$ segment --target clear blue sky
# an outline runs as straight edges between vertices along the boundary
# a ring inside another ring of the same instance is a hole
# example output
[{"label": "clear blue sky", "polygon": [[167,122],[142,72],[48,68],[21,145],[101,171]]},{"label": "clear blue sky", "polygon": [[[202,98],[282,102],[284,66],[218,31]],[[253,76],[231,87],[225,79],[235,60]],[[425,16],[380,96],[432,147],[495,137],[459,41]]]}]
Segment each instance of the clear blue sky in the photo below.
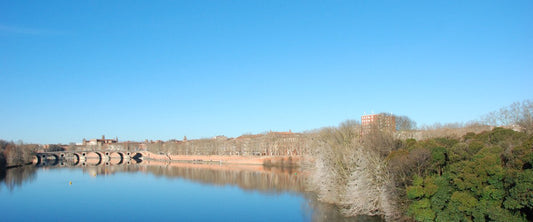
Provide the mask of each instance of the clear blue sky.
[{"label": "clear blue sky", "polygon": [[221,135],[233,137],[246,133],[260,133],[266,131],[301,131],[335,125],[347,119],[359,119],[364,112],[390,112],[411,117],[421,125],[474,120],[501,107],[533,97],[533,1],[249,1],[8,1],[0,0],[0,139],[40,143],[69,143],[104,135],[125,140],[200,138]]}]

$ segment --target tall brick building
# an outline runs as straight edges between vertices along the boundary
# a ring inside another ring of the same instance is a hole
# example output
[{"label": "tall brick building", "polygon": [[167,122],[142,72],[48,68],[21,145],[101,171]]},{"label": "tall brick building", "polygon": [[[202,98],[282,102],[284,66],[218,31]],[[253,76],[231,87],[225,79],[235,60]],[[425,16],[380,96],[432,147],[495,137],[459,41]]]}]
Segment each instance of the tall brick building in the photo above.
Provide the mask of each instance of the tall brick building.
[{"label": "tall brick building", "polygon": [[393,131],[393,133],[396,129],[395,117],[391,114],[381,113],[380,114],[376,114],[366,115],[361,116],[361,120],[363,131],[363,132],[367,132],[371,130],[373,126],[380,130],[387,131]]}]

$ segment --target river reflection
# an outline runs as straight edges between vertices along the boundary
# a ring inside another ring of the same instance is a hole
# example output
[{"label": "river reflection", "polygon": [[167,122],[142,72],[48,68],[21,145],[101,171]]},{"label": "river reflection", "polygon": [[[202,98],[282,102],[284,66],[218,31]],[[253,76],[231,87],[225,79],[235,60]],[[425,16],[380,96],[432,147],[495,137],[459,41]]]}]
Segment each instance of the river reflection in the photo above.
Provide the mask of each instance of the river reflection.
[{"label": "river reflection", "polygon": [[[22,186],[24,182],[29,182],[33,181],[36,177],[37,168],[33,166],[26,166],[22,167],[14,168],[6,170],[4,169],[0,169],[0,182],[4,184],[5,188],[6,188],[11,191],[17,187],[18,187]],[[1,185],[0,188],[2,187]]]},{"label": "river reflection", "polygon": [[[27,196],[25,187],[33,188],[32,184],[57,178],[76,178],[68,188],[80,187],[84,193],[78,195],[78,200],[86,202],[88,210],[92,209],[107,198],[94,201],[91,196],[101,196],[117,190],[127,192],[121,197],[128,196],[113,207],[136,209],[141,202],[153,202],[155,205],[143,205],[142,210],[146,213],[158,213],[156,217],[137,216],[129,218],[139,221],[147,219],[170,221],[190,220],[197,221],[242,221],[343,221],[381,221],[381,218],[364,216],[347,218],[342,216],[334,206],[318,202],[313,193],[306,192],[305,185],[306,173],[294,168],[282,168],[245,165],[203,164],[158,162],[146,161],[127,165],[108,165],[102,164],[98,166],[61,164],[42,166],[29,166],[7,170],[3,175],[0,171],[0,178],[7,189],[0,189],[0,200],[6,200],[3,196],[16,195]],[[189,209],[191,215],[180,213],[177,219],[170,213],[159,213],[159,209],[165,212],[174,209]],[[43,187],[52,186],[51,190],[56,188],[53,182],[45,183],[34,188],[47,192]],[[9,203],[1,203],[2,210],[12,207]],[[48,206],[36,206],[25,204],[24,207],[31,208]],[[191,193],[200,192],[196,195],[183,193],[186,189]],[[71,195],[60,190],[58,195]],[[56,204],[60,207],[69,207],[69,205]],[[101,180],[90,180],[90,178],[104,178]],[[10,197],[16,202],[18,197]],[[155,193],[152,197],[146,193]],[[58,218],[48,217],[53,221]],[[218,212],[225,209],[229,212]],[[197,200],[201,202],[195,207]],[[172,203],[167,206],[165,201]],[[214,216],[201,215],[206,213]],[[189,203],[183,206],[181,202]],[[76,209],[71,212],[80,211]],[[111,218],[103,220],[114,220]]]}]

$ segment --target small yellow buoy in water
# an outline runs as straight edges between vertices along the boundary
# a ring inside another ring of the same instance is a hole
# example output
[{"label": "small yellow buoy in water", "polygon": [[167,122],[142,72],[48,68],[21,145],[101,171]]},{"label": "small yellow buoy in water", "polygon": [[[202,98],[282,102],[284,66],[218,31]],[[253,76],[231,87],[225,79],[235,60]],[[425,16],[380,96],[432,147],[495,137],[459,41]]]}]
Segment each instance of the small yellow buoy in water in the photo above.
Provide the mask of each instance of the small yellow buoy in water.
[{"label": "small yellow buoy in water", "polygon": [[69,185],[72,185],[72,181],[69,181]]}]

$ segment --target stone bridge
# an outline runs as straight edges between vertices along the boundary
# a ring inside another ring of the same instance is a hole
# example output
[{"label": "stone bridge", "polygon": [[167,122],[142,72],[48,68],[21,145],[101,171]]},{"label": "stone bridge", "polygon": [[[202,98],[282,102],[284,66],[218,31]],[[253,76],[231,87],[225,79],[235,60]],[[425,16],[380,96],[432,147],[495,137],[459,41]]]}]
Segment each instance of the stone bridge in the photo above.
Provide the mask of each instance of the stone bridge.
[{"label": "stone bridge", "polygon": [[129,164],[133,161],[140,162],[145,154],[142,152],[118,151],[77,151],[73,152],[67,151],[62,151],[60,152],[45,152],[37,153],[34,162],[37,166],[58,165],[84,166],[88,165],[92,166],[105,165],[116,165]]}]

